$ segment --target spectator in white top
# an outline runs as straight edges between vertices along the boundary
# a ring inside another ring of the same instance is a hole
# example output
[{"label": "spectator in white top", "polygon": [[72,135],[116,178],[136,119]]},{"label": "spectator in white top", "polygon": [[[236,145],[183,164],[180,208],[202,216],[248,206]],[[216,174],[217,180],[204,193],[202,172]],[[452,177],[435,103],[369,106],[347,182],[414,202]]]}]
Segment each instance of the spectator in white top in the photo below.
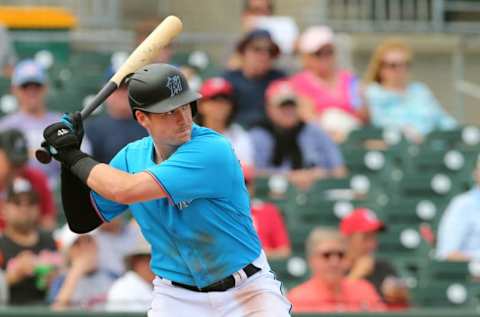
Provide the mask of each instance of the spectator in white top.
[{"label": "spectator in white top", "polygon": [[477,166],[475,172],[476,185],[472,189],[457,196],[453,197],[448,206],[443,214],[439,225],[436,252],[437,257],[443,260],[454,261],[461,261],[480,260],[480,186],[480,157],[477,161]]},{"label": "spectator in white top", "polygon": [[97,259],[99,254],[96,242],[93,236],[89,234],[85,234],[81,235],[74,233],[66,225],[54,233],[56,237],[61,249],[65,253],[67,263],[64,272],[55,278],[51,284],[48,299],[53,309],[60,310],[76,308],[91,309],[99,309],[104,308],[106,300],[107,293],[114,281],[111,275],[99,268]]},{"label": "spectator in white top", "polygon": [[236,106],[232,97],[233,91],[233,86],[226,80],[217,76],[216,78],[211,78],[205,81],[200,89],[200,93],[203,97],[198,104],[198,113],[196,117],[196,122],[201,125],[209,128],[224,135],[230,141],[239,160],[249,165],[254,165],[253,145],[249,135],[239,124],[233,123],[233,119],[236,110]]},{"label": "spectator in white top", "polygon": [[128,271],[113,284],[108,294],[106,308],[109,311],[145,312],[150,307],[152,299],[152,283],[154,276],[149,266],[150,258],[150,247],[139,232],[135,241],[137,246],[126,255],[125,260]]},{"label": "spectator in white top", "polygon": [[99,228],[93,232],[99,251],[98,258],[98,264],[101,269],[110,274],[116,279],[126,272],[124,259],[125,255],[130,253],[135,247],[135,240],[138,233],[138,229],[126,223],[123,217],[118,217],[109,222],[106,222]]}]

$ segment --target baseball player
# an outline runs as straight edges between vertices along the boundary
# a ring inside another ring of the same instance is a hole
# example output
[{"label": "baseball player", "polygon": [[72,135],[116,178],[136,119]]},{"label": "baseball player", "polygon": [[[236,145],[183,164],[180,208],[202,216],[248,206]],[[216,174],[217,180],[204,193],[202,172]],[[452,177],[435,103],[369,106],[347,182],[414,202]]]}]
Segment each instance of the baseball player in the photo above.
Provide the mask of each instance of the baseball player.
[{"label": "baseball player", "polygon": [[72,230],[81,233],[91,231],[105,221],[109,221],[128,209],[132,212],[152,250],[151,268],[155,275],[153,301],[148,316],[230,316],[289,316],[291,306],[281,292],[281,285],[270,271],[269,266],[252,223],[248,196],[241,168],[231,146],[226,139],[212,130],[192,124],[192,114],[196,109],[196,102],[201,96],[190,89],[185,78],[175,67],[165,64],[150,64],[135,72],[127,81],[129,102],[135,119],[148,131],[149,136],[125,146],[112,160],[109,165],[99,163],[79,149],[83,132],[81,118],[78,113],[69,116],[67,120],[48,126],[44,132],[46,143],[55,149],[55,158],[62,163],[62,198],[67,221]]}]

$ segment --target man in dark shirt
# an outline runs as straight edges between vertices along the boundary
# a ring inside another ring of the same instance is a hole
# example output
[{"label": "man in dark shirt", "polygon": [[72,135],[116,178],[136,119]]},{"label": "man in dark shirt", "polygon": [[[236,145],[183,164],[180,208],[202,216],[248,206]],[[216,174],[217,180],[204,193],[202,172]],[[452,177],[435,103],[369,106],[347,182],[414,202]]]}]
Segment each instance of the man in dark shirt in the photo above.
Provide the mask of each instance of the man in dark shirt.
[{"label": "man in dark shirt", "polygon": [[384,223],[378,219],[373,211],[366,208],[357,208],[342,220],[340,224],[340,231],[347,239],[348,243],[347,258],[350,264],[350,268],[348,276],[351,279],[366,279],[374,285],[377,291],[383,298],[390,309],[399,309],[408,307],[408,291],[406,285],[399,279],[395,269],[389,261],[376,259],[374,254],[378,246],[377,237],[378,232],[384,230]]},{"label": "man in dark shirt", "polygon": [[241,57],[241,66],[239,70],[228,71],[224,73],[223,77],[233,84],[234,90],[233,98],[238,107],[238,111],[234,119],[237,122],[247,127],[265,118],[264,96],[267,86],[273,81],[285,77],[284,73],[278,70],[273,69],[273,63],[280,53],[279,46],[273,41],[269,32],[265,30],[253,30],[245,35],[237,46],[237,50]]},{"label": "man in dark shirt", "polygon": [[[127,89],[125,86],[121,86],[106,100],[106,113],[85,121],[85,132],[92,146],[92,156],[100,162],[105,163],[109,163],[113,156],[128,143],[147,136],[146,130],[137,123],[133,118],[129,105]],[[112,76],[114,72],[110,70]]]},{"label": "man in dark shirt", "polygon": [[50,234],[40,231],[38,223],[39,211],[39,203],[38,194],[33,190],[32,186],[26,179],[16,178],[10,186],[7,192],[7,200],[3,209],[6,223],[4,234],[0,238],[0,268],[6,271],[6,278],[9,289],[10,297],[9,304],[14,305],[43,303],[47,287],[45,278],[54,263],[58,264],[58,256],[53,238]]}]

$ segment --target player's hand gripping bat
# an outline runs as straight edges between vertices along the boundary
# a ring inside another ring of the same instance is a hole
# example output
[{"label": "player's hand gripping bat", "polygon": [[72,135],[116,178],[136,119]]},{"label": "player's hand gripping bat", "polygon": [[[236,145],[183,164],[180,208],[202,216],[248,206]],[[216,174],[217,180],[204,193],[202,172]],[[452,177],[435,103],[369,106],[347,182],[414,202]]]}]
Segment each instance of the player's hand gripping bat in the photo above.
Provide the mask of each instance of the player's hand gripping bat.
[{"label": "player's hand gripping bat", "polygon": [[[181,31],[183,26],[181,20],[175,16],[169,16],[162,21],[152,32],[131,54],[107,83],[102,88],[96,95],[89,104],[84,107],[81,112],[82,119],[86,118],[110,96],[121,84],[126,77],[146,65],[153,61],[158,54],[160,48],[167,46]],[[45,164],[50,163],[53,149],[49,149],[48,145],[35,151],[35,155],[38,161]]]}]

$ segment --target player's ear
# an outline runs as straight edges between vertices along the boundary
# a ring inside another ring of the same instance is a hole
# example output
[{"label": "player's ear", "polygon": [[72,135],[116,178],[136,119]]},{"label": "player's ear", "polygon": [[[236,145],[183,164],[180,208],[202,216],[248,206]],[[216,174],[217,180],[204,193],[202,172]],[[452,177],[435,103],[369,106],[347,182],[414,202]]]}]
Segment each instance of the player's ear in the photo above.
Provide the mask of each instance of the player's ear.
[{"label": "player's ear", "polygon": [[134,114],[137,121],[142,127],[147,128],[149,119],[147,114],[144,112],[138,110],[134,110],[135,112]]}]

